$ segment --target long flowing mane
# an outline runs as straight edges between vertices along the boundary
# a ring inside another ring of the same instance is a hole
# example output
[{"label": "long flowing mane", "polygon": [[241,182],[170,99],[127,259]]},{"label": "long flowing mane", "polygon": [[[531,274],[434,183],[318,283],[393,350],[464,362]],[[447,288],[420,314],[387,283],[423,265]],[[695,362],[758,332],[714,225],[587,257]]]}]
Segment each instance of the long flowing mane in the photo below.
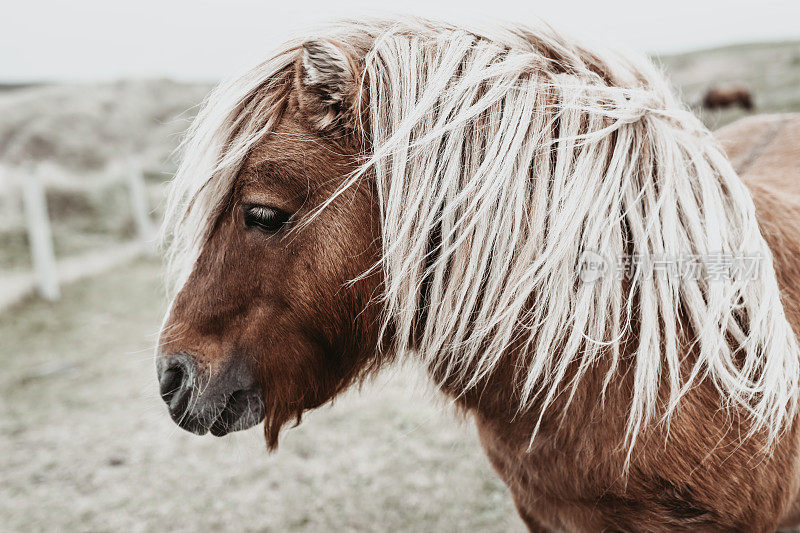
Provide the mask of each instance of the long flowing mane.
[{"label": "long flowing mane", "polygon": [[[550,31],[508,26],[484,33],[444,24],[415,20],[400,22],[346,23],[314,37],[341,43],[360,53],[364,107],[359,118],[369,135],[362,168],[347,178],[342,191],[363,179],[374,179],[381,216],[383,255],[385,322],[392,327],[395,352],[416,354],[442,379],[456,376],[466,391],[491,374],[505,353],[521,353],[514,397],[523,411],[537,401],[543,414],[566,383],[573,394],[584,374],[604,357],[609,364],[606,384],[619,372],[620,362],[627,356],[635,378],[626,439],[630,445],[657,413],[669,418],[686,392],[701,379],[712,379],[726,405],[747,414],[753,431],[776,437],[796,413],[799,346],[783,311],[769,249],[760,233],[750,195],[707,129],[675,99],[663,75],[647,61],[590,52]],[[184,282],[247,152],[275,125],[287,103],[300,41],[289,43],[270,60],[214,91],[185,140],[183,163],[173,183],[165,226],[175,287]],[[755,275],[736,274],[716,279],[665,274],[655,269],[636,268],[630,278],[608,275],[586,283],[581,277],[581,258],[588,251],[608,259],[727,255],[758,257]],[[663,384],[668,384],[669,404],[659,405],[658,396]]]}]

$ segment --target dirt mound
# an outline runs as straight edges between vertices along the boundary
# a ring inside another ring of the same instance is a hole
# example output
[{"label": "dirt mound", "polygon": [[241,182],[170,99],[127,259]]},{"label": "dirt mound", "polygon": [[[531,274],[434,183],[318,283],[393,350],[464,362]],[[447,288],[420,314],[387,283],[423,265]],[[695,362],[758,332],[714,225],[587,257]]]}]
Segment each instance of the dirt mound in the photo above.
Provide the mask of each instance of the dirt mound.
[{"label": "dirt mound", "polygon": [[49,161],[74,171],[101,169],[110,162],[132,154],[139,154],[149,171],[168,173],[175,165],[170,156],[196,112],[197,106],[210,89],[207,85],[184,84],[168,80],[139,80],[100,84],[82,84],[30,87],[0,93],[0,160],[7,164]]}]

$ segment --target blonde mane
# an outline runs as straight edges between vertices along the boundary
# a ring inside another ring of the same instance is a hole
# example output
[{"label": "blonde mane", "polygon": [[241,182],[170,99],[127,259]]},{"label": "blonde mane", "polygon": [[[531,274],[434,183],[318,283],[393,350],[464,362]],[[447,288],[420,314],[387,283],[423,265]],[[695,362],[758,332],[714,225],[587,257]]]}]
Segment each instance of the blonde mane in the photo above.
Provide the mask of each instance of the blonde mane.
[{"label": "blonde mane", "polygon": [[[685,393],[700,380],[712,379],[726,405],[748,415],[753,433],[764,431],[771,442],[796,415],[799,346],[784,314],[770,252],[760,232],[750,195],[707,129],[673,95],[662,74],[646,61],[591,53],[550,31],[507,27],[489,33],[417,20],[344,24],[316,36],[363,50],[361,87],[368,105],[361,117],[371,149],[359,171],[347,178],[342,191],[363,179],[374,179],[382,226],[385,322],[394,332],[394,351],[417,354],[440,378],[457,377],[467,391],[490,375],[511,348],[523,355],[514,395],[522,412],[537,401],[543,414],[566,384],[573,394],[582,376],[603,357],[610,364],[606,384],[618,373],[620,362],[631,351],[634,386],[626,439],[632,449],[638,434],[659,413],[668,419]],[[273,126],[283,106],[301,41],[290,43],[268,61],[215,91],[190,130],[181,167],[174,181],[164,225],[175,288],[185,280],[246,154]],[[682,276],[636,267],[630,280],[607,274],[587,283],[581,276],[581,257],[588,251],[606,259],[727,255],[759,257],[754,276],[738,273],[718,279]],[[668,383],[669,404],[658,405],[662,384]],[[694,362],[687,367],[687,334]]]}]

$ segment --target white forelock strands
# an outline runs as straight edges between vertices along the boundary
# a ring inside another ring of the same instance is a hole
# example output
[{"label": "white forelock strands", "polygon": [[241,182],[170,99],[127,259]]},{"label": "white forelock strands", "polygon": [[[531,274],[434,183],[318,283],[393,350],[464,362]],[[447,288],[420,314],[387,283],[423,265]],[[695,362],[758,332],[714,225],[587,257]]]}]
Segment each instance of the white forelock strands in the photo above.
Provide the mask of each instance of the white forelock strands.
[{"label": "white forelock strands", "polygon": [[[370,151],[359,171],[345,179],[342,191],[363,179],[374,179],[382,222],[385,322],[394,332],[394,351],[415,354],[441,377],[457,377],[467,390],[488,377],[511,347],[524,356],[515,394],[522,412],[538,401],[543,414],[561,391],[573,395],[583,374],[602,359],[610,365],[606,385],[618,374],[621,359],[632,350],[633,392],[626,438],[631,451],[639,433],[660,412],[667,421],[684,394],[701,379],[712,379],[726,405],[749,417],[752,434],[764,431],[770,444],[795,417],[799,369],[797,340],[785,318],[770,252],[758,228],[750,195],[707,129],[675,99],[663,76],[647,61],[591,53],[548,30],[511,27],[483,34],[448,25],[415,20],[396,23],[343,24],[315,37],[342,43],[367,43],[360,83],[369,106],[361,121],[368,126]],[[214,92],[189,132],[182,164],[173,184],[165,227],[176,288],[186,279],[247,152],[273,127],[286,78],[282,73],[298,58],[298,43],[290,43],[269,61]],[[590,284],[580,281],[580,258],[588,250],[608,258],[727,254],[758,255],[758,276],[688,277],[641,269],[628,281],[607,275]],[[685,335],[690,332],[694,363],[687,368]],[[658,405],[661,384],[669,383],[669,403]]]}]

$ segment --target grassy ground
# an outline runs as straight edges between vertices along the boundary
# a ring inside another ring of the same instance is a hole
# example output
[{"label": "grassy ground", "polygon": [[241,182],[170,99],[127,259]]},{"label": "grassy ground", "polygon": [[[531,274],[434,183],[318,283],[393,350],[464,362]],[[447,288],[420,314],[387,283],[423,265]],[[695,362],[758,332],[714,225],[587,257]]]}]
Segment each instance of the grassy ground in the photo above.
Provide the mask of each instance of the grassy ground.
[{"label": "grassy ground", "polygon": [[286,432],[276,455],[266,454],[259,428],[218,439],[190,435],[172,424],[157,394],[151,350],[162,307],[156,263],[142,261],[117,272],[66,287],[62,301],[52,304],[34,299],[0,315],[0,364],[3,368],[0,384],[0,529],[15,531],[63,530],[76,531],[246,530],[291,531],[358,530],[425,531],[510,531],[522,529],[504,486],[496,477],[482,453],[471,425],[464,422],[422,390],[417,376],[409,370],[391,371],[361,392],[353,391],[331,406],[309,414],[300,427]]}]

